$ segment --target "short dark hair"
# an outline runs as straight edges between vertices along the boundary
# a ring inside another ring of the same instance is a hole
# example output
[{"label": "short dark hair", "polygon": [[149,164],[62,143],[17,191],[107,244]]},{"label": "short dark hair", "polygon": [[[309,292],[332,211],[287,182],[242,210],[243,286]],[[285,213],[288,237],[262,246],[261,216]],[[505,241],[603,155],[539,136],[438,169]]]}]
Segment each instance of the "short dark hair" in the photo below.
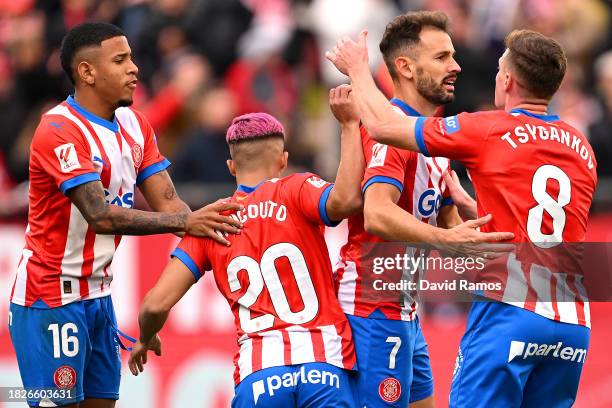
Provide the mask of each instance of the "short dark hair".
[{"label": "short dark hair", "polygon": [[103,40],[120,36],[125,36],[125,33],[118,27],[112,24],[106,23],[83,23],[72,28],[66,35],[63,40],[61,45],[60,58],[62,67],[74,85],[75,81],[72,66],[74,58],[78,51],[84,48],[94,46],[100,46]]},{"label": "short dark hair", "polygon": [[379,47],[386,65],[392,77],[397,79],[397,74],[395,71],[394,61],[400,52],[405,52],[406,50],[419,44],[421,31],[426,27],[437,29],[448,33],[449,20],[447,16],[444,12],[436,11],[419,11],[415,12],[410,12],[396,17],[387,25],[381,41]]},{"label": "short dark hair", "polygon": [[505,45],[508,50],[508,60],[513,71],[517,76],[520,83],[529,93],[538,98],[550,99],[558,89],[565,75],[567,64],[567,59],[563,49],[559,43],[553,39],[545,36],[541,33],[529,30],[513,30],[505,39]]}]

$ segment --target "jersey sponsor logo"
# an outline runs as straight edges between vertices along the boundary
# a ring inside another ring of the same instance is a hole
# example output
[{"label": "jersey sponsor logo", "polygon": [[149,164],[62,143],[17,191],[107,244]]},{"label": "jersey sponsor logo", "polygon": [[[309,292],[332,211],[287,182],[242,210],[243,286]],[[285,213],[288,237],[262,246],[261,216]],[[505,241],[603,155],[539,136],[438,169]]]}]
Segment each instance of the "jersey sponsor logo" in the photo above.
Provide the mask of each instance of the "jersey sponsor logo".
[{"label": "jersey sponsor logo", "polygon": [[75,370],[72,367],[65,365],[58,367],[53,376],[55,385],[60,389],[68,389],[73,388],[76,384],[77,375]]},{"label": "jersey sponsor logo", "polygon": [[115,196],[114,198],[110,199],[110,192],[104,188],[105,198],[107,203],[115,205],[126,208],[132,208],[134,203],[133,200],[133,193],[129,192],[119,195]]},{"label": "jersey sponsor logo", "polygon": [[558,358],[567,361],[582,363],[586,360],[587,349],[579,348],[568,346],[563,347],[563,343],[559,342],[555,344],[549,344],[527,343],[520,341],[511,341],[508,357],[508,363],[517,358],[521,358],[524,360],[533,356]]},{"label": "jersey sponsor logo", "polygon": [[59,161],[61,172],[67,173],[75,169],[81,168],[80,162],[79,162],[76,150],[73,143],[69,143],[58,146],[54,150],[54,151]]},{"label": "jersey sponsor logo", "polygon": [[430,188],[424,191],[419,198],[417,208],[420,214],[424,217],[429,217],[438,212],[441,206],[441,197],[435,189]]},{"label": "jersey sponsor logo", "polygon": [[456,116],[452,116],[450,117],[446,117],[444,120],[445,129],[445,133],[450,135],[460,130],[459,122]]},{"label": "jersey sponsor logo", "polygon": [[372,146],[372,156],[368,168],[383,166],[385,163],[388,145],[377,143]]},{"label": "jersey sponsor logo", "polygon": [[139,144],[135,143],[131,146],[131,151],[132,157],[134,164],[135,167],[138,168],[141,166],[143,159],[143,152],[142,148]]},{"label": "jersey sponsor logo", "polygon": [[311,177],[307,179],[307,182],[317,188],[321,188],[325,186],[327,183],[326,181],[321,179],[321,178],[315,176],[311,176]]},{"label": "jersey sponsor logo", "polygon": [[401,395],[401,385],[399,381],[394,378],[391,377],[383,379],[379,385],[379,395],[384,401],[392,403],[398,401]]},{"label": "jersey sponsor logo", "polygon": [[282,388],[292,388],[300,384],[320,384],[340,389],[340,379],[338,375],[325,370],[312,369],[306,372],[306,366],[301,366],[300,370],[296,372],[287,372],[282,375],[271,375],[264,379],[256,381],[252,385],[253,396],[255,405],[256,405],[260,396],[267,393],[270,397],[274,396],[276,392]]}]

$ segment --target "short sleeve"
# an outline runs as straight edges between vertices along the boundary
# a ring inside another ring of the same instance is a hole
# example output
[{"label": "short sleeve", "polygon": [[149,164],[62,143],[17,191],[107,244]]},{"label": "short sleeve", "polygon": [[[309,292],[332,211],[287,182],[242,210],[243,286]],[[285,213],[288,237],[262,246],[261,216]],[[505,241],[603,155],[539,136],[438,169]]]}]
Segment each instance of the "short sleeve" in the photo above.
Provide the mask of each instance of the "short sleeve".
[{"label": "short sleeve", "polygon": [[300,175],[296,175],[287,186],[290,190],[290,194],[295,205],[299,207],[306,218],[311,222],[317,225],[324,225],[334,227],[338,225],[341,221],[334,221],[330,219],[327,213],[326,204],[334,184],[332,184],[311,173],[305,173]]},{"label": "short sleeve", "polygon": [[138,173],[136,183],[138,185],[142,184],[147,178],[159,172],[164,170],[170,166],[170,161],[165,158],[160,152],[158,148],[157,141],[153,128],[143,114],[137,111],[134,111],[141,127],[144,138],[144,146],[142,160]]},{"label": "short sleeve", "polygon": [[484,115],[477,113],[463,113],[458,115],[444,118],[418,118],[415,127],[415,137],[420,151],[427,156],[440,156],[459,161],[468,168],[474,168],[481,152],[483,144],[487,136],[487,121]]},{"label": "short sleeve", "polygon": [[399,149],[379,143],[376,143],[371,146],[371,158],[367,165],[362,183],[362,192],[364,193],[372,184],[379,183],[384,183],[393,185],[402,193],[404,186],[403,184],[407,168],[417,157],[417,153]]},{"label": "short sleeve", "polygon": [[175,250],[172,252],[171,257],[174,257],[178,259],[191,271],[195,278],[196,282],[200,279],[205,271],[211,269],[211,264],[210,259],[207,254],[207,238],[201,238],[190,235],[185,235]]},{"label": "short sleeve", "polygon": [[31,146],[31,160],[36,169],[49,175],[62,193],[66,194],[71,189],[91,181],[100,180],[100,176],[93,164],[91,149],[81,132],[73,123],[60,116],[47,115],[42,118],[33,138]]}]

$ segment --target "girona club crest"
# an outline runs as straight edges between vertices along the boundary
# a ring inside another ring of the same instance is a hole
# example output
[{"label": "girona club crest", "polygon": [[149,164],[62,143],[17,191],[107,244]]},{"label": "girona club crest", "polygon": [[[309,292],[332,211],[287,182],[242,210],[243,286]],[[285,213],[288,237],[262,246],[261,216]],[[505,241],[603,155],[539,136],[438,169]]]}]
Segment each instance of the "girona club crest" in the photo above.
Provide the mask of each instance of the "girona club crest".
[{"label": "girona club crest", "polygon": [[77,376],[76,371],[71,367],[66,365],[62,365],[56,370],[54,374],[54,382],[56,386],[60,389],[67,389],[74,388],[76,384],[76,380]]},{"label": "girona club crest", "polygon": [[134,164],[134,165],[137,169],[142,164],[143,158],[143,152],[142,148],[139,144],[135,143],[131,146],[131,151]]},{"label": "girona club crest", "polygon": [[401,395],[401,384],[397,379],[389,377],[381,381],[379,388],[379,395],[384,401],[392,403],[398,401]]}]

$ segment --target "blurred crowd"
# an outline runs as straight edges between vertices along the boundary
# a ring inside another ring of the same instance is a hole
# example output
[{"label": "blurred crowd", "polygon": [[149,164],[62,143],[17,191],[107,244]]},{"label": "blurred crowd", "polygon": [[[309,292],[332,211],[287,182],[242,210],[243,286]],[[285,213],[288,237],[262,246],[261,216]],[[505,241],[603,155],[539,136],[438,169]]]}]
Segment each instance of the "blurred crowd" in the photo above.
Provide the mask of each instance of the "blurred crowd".
[{"label": "blurred crowd", "polygon": [[28,150],[30,141],[41,114],[73,91],[58,62],[62,36],[73,26],[86,21],[106,21],[119,25],[127,34],[140,75],[134,106],[146,114],[156,131],[161,151],[175,164],[171,169],[174,182],[188,194],[187,201],[195,206],[213,198],[199,192],[224,191],[233,181],[224,164],[229,154],[224,140],[225,130],[234,116],[251,111],[266,111],[279,117],[286,125],[292,171],[310,170],[332,179],[338,162],[338,130],[327,104],[328,89],[345,81],[322,56],[343,35],[354,35],[364,28],[369,29],[371,64],[380,87],[389,94],[390,81],[377,47],[387,22],[397,14],[415,9],[443,10],[451,17],[456,57],[463,70],[459,78],[455,102],[444,109],[446,114],[492,108],[494,79],[505,36],[512,28],[532,28],[558,39],[565,48],[570,62],[567,76],[551,107],[553,111],[589,136],[598,160],[600,178],[612,177],[612,0],[585,0],[0,0],[0,216],[23,215],[27,209]]}]

